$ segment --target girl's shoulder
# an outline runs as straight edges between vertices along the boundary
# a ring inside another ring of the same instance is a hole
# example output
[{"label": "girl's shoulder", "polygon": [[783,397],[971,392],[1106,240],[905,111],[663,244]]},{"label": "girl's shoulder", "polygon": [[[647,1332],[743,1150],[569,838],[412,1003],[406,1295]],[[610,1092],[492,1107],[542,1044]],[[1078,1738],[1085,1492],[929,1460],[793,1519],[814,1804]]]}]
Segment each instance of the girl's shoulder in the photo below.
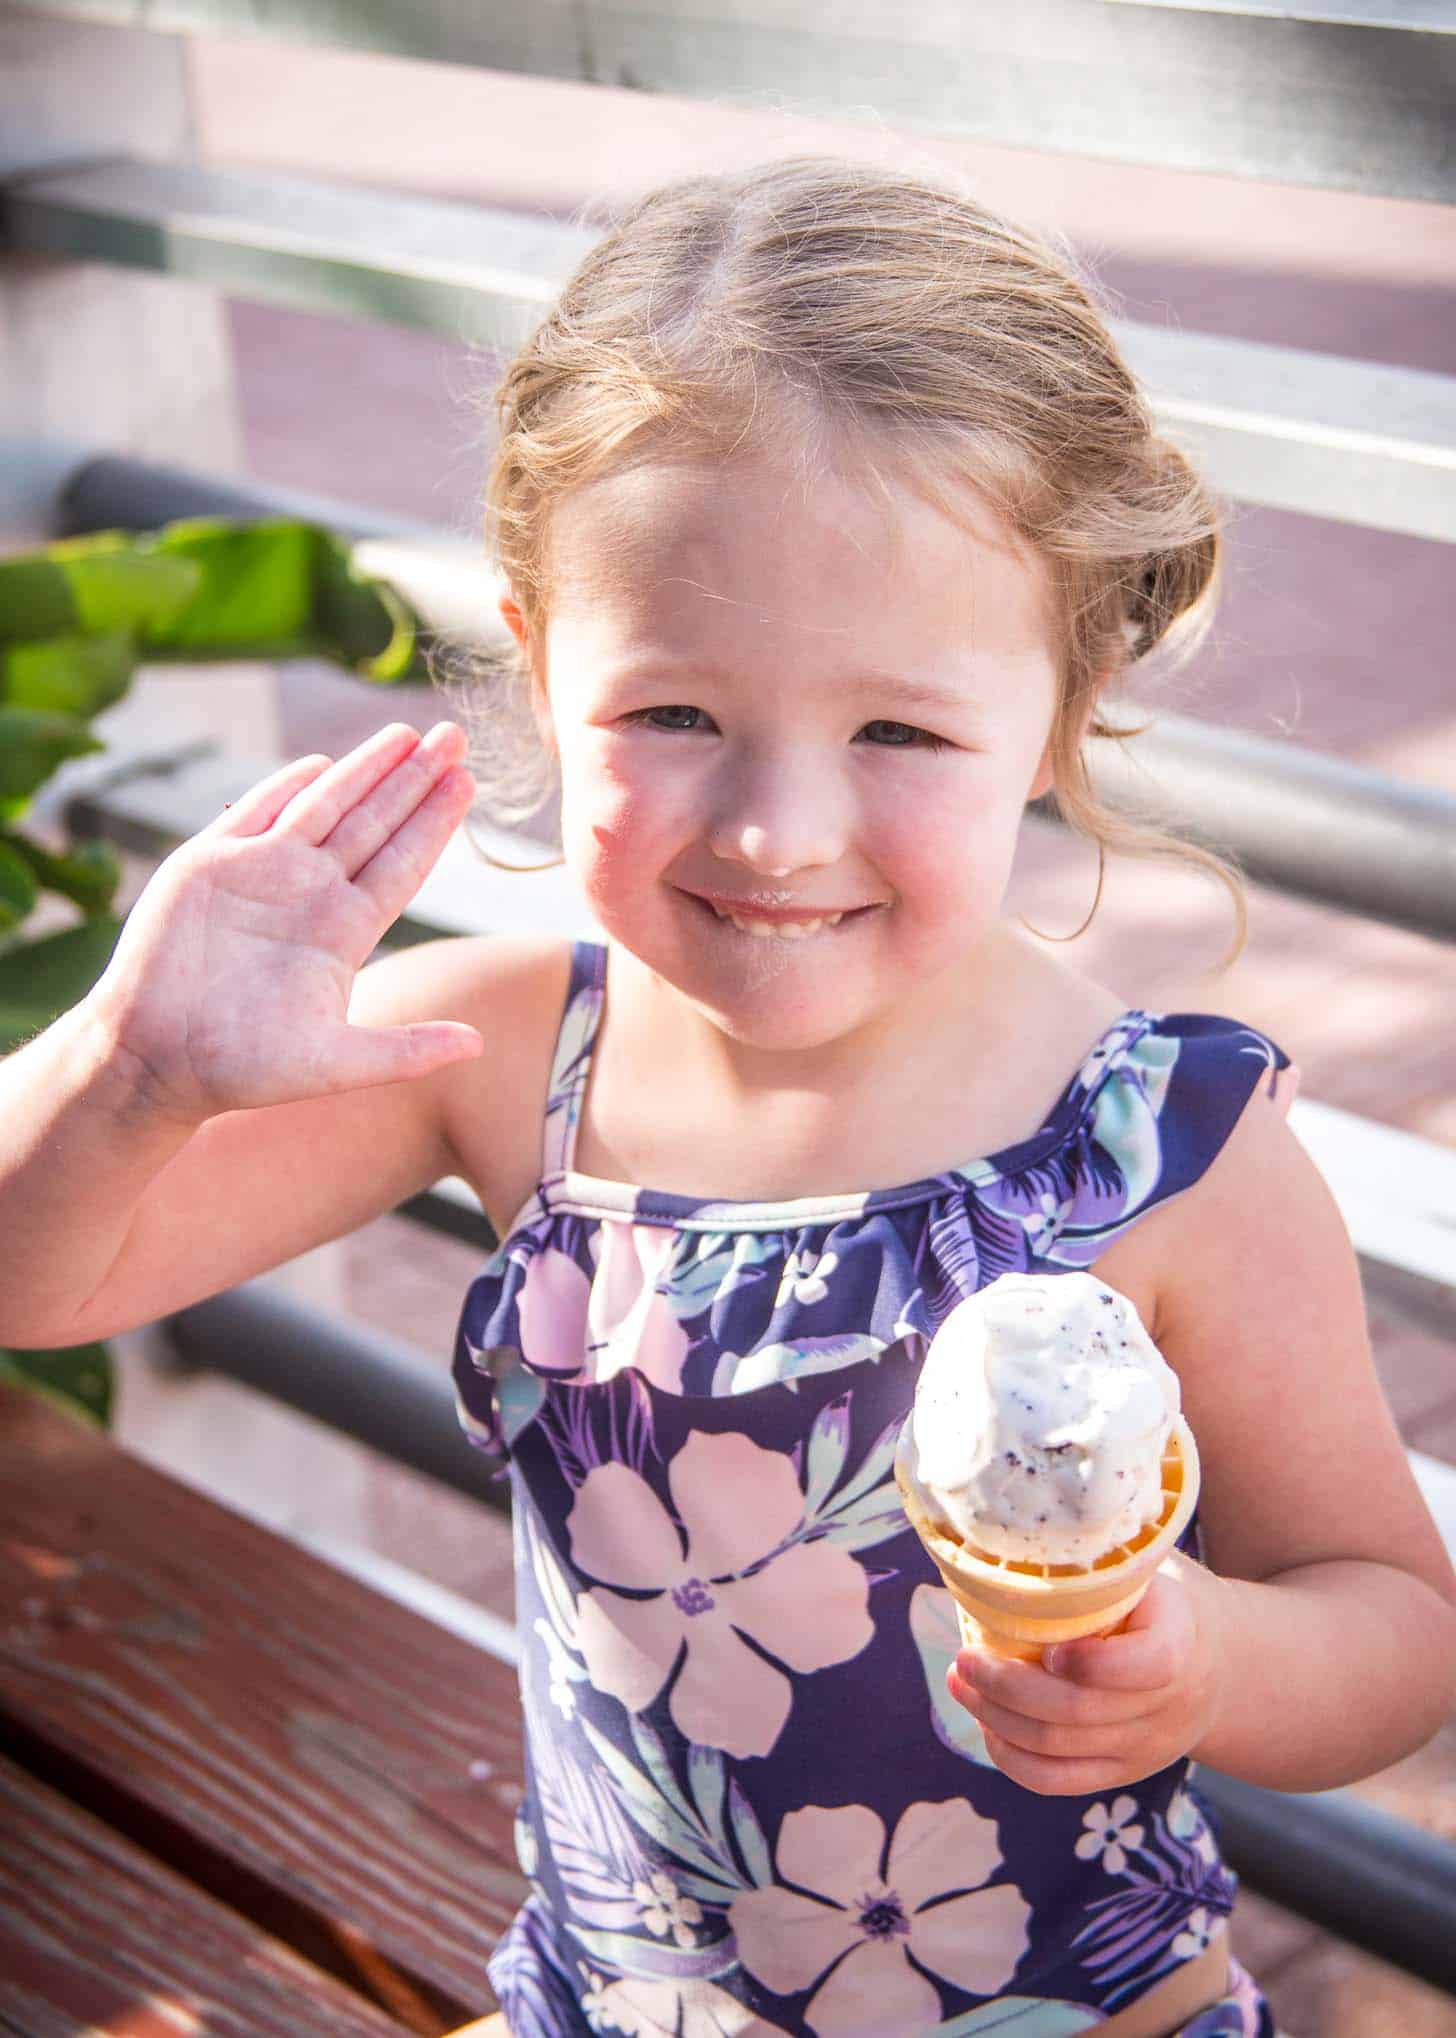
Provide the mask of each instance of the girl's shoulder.
[{"label": "girl's shoulder", "polygon": [[444,1136],[459,1175],[472,1186],[498,1232],[529,1197],[540,1176],[542,1131],[553,1054],[572,966],[571,941],[544,935],[487,934],[448,936],[398,949],[365,970],[359,980],[371,1016],[387,1004],[390,1024],[422,1019],[451,1019],[473,1026],[482,1036],[485,1051],[475,1059],[457,1063],[424,1081],[435,1087],[433,1105],[442,1115]]}]

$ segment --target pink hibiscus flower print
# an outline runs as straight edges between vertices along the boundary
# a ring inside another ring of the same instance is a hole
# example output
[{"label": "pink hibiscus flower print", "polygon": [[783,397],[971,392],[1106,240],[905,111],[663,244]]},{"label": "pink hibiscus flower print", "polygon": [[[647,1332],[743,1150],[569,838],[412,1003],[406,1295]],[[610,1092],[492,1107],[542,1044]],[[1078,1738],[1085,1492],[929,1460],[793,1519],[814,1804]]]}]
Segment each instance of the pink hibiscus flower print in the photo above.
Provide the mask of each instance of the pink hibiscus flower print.
[{"label": "pink hibiscus flower print", "polygon": [[911,1804],[902,1815],[885,1856],[885,1824],[869,1806],[805,1806],[786,1815],[779,1830],[775,1870],[781,1882],[748,1891],[734,1900],[728,1913],[742,1964],[776,1994],[787,1995],[818,1985],[805,2013],[806,2027],[823,2038],[922,2038],[943,2020],[938,1991],[907,1957],[966,1992],[991,1997],[1004,1989],[1026,1949],[1029,1906],[1014,1885],[980,1887],[1002,1862],[995,1826],[962,1799]]},{"label": "pink hibiscus flower print", "polygon": [[[685,1648],[668,1708],[687,1740],[741,1757],[769,1754],[792,1708],[791,1679],[742,1640],[746,1635],[794,1673],[812,1672],[850,1659],[868,1645],[873,1633],[866,1573],[849,1553],[826,1539],[780,1547],[803,1520],[804,1498],[792,1460],[739,1434],[694,1433],[667,1467],[675,1520],[646,1480],[618,1461],[592,1468],[580,1486],[565,1525],[575,1566],[603,1584],[583,1591],[577,1601],[577,1640],[593,1685],[636,1713],[654,1700]],[[651,1592],[651,1598],[630,1598],[612,1587]]]},{"label": "pink hibiscus flower print", "polygon": [[599,1262],[590,1278],[569,1254],[549,1246],[532,1256],[517,1297],[522,1346],[534,1364],[554,1372],[603,1382],[631,1364],[662,1390],[682,1392],[682,1367],[690,1340],[669,1299],[657,1291],[677,1248],[677,1236],[671,1229],[604,1220],[599,1232]]}]

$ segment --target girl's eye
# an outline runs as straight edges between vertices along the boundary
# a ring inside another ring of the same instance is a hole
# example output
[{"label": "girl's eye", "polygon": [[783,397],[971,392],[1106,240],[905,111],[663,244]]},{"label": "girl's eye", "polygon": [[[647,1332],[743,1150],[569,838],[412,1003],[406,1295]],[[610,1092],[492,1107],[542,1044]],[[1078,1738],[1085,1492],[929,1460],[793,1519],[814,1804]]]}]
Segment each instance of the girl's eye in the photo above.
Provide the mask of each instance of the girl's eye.
[{"label": "girl's eye", "polygon": [[685,704],[671,704],[637,711],[627,718],[654,729],[676,732],[690,732],[700,726],[695,718],[701,717],[703,711]]},{"label": "girl's eye", "polygon": [[870,737],[873,743],[885,747],[913,747],[918,745],[935,749],[947,748],[945,740],[914,726],[891,720],[878,719],[866,724],[862,733]]},{"label": "girl's eye", "polygon": [[[670,701],[662,707],[637,707],[625,718],[648,730],[661,730],[665,736],[691,736],[698,729],[692,715],[702,715],[701,707],[689,707],[685,701]],[[920,730],[908,721],[866,721],[864,730],[890,730],[889,740],[875,742],[876,750],[948,750],[950,746],[943,736],[932,736],[929,730]],[[679,717],[679,719],[659,719],[659,717]]]}]

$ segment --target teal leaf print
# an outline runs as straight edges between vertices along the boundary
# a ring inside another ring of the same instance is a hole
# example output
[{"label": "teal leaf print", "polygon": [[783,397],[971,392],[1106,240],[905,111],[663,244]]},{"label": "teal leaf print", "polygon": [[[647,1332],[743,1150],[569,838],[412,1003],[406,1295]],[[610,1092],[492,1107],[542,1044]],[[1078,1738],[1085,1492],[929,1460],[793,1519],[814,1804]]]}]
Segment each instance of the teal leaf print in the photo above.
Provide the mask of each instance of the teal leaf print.
[{"label": "teal leaf print", "polygon": [[747,1392],[769,1384],[784,1384],[793,1387],[798,1379],[838,1369],[863,1360],[879,1358],[886,1348],[885,1341],[865,1334],[846,1334],[767,1345],[745,1355],[724,1350],[715,1367],[709,1392],[715,1396]]},{"label": "teal leaf print", "polygon": [[891,1483],[887,1490],[867,1495],[853,1506],[824,1516],[828,1539],[851,1552],[862,1550],[897,1536],[905,1530],[906,1519],[897,1489]]},{"label": "teal leaf print", "polygon": [[773,1883],[774,1876],[767,1842],[757,1818],[737,1781],[732,1779],[729,1789],[729,1810],[732,1826],[751,1886],[765,1887]]},{"label": "teal leaf print", "polygon": [[743,1888],[742,1880],[721,1843],[716,1845],[676,1788],[653,1732],[639,1719],[634,1719],[633,1728],[638,1747],[653,1770],[651,1777],[638,1770],[626,1756],[584,1718],[581,1727],[617,1786],[625,1812],[674,1862],[699,1874],[677,1874],[674,1879],[695,1898],[723,1905]]},{"label": "teal leaf print", "polygon": [[708,1947],[686,1949],[622,1933],[594,1930],[570,1923],[572,1934],[597,1960],[623,1974],[658,1977],[681,1983],[709,1980],[728,1973],[737,1965],[736,1942],[731,1934]]},{"label": "teal leaf print", "polygon": [[639,1922],[641,1908],[635,1890],[646,1883],[652,1866],[641,1844],[601,1775],[577,1767],[565,1754],[559,1742],[539,1742],[534,1781],[552,1855],[571,1913],[588,1926],[629,1929]]},{"label": "teal leaf print", "polygon": [[690,1743],[688,1754],[688,1786],[703,1829],[715,1842],[722,1860],[730,1859],[724,1819],[724,1809],[727,1781],[726,1770],[721,1751]]},{"label": "teal leaf print", "polygon": [[907,1523],[892,1472],[894,1453],[900,1426],[898,1419],[888,1423],[866,1454],[857,1471],[832,1498],[825,1498],[843,1467],[848,1437],[848,1395],[822,1409],[810,1437],[805,1521],[801,1536],[818,1535],[854,1553],[903,1533]]},{"label": "teal leaf print", "polygon": [[707,1314],[722,1296],[756,1279],[768,1277],[755,1271],[778,1257],[779,1246],[772,1235],[751,1233],[682,1233],[681,1250],[661,1288],[680,1321]]},{"label": "teal leaf print", "polygon": [[496,1378],[496,1402],[503,1439],[508,1447],[535,1420],[545,1399],[545,1382],[520,1362],[520,1353],[512,1350],[509,1355],[512,1362],[497,1373],[495,1367],[490,1367]]},{"label": "teal leaf print", "polygon": [[846,1393],[823,1407],[815,1418],[809,1438],[806,1457],[807,1479],[805,1494],[805,1518],[810,1522],[818,1515],[821,1504],[832,1490],[842,1473],[849,1440],[849,1410],[850,1394]]},{"label": "teal leaf print", "polygon": [[888,1484],[892,1491],[898,1492],[893,1483],[893,1463],[901,1422],[897,1417],[888,1423],[865,1456],[857,1473],[846,1484],[836,1499],[835,1510],[851,1505],[874,1489]]},{"label": "teal leaf print", "polygon": [[907,1622],[921,1663],[931,1707],[932,1726],[940,1741],[954,1752],[982,1766],[993,1767],[979,1722],[946,1689],[946,1674],[962,1643],[951,1594],[941,1586],[922,1583],[912,1594]]},{"label": "teal leaf print", "polygon": [[1068,2038],[1093,2029],[1107,2021],[1099,2011],[1086,2005],[1063,2001],[1014,1997],[1003,1997],[933,2028],[926,2038]]}]

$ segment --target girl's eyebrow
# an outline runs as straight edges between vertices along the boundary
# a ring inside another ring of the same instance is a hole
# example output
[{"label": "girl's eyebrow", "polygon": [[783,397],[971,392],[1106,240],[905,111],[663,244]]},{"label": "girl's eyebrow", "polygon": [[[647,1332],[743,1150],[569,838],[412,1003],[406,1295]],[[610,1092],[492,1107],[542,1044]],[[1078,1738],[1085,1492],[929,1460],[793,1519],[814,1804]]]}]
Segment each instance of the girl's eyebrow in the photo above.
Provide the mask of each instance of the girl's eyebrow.
[{"label": "girl's eyebrow", "polygon": [[[951,685],[934,683],[876,669],[867,669],[833,682],[833,690],[862,698],[873,696],[910,708],[923,708],[957,713],[980,712],[981,702]],[[692,676],[731,687],[735,675],[713,663],[697,659],[672,660],[665,669],[655,659],[622,676],[625,684],[638,677],[665,682],[676,676],[679,669]]]},{"label": "girl's eyebrow", "polygon": [[872,670],[852,677],[843,683],[846,690],[861,695],[889,696],[903,705],[939,709],[956,712],[976,709],[980,704],[968,695],[952,687],[912,679],[899,675]]}]

